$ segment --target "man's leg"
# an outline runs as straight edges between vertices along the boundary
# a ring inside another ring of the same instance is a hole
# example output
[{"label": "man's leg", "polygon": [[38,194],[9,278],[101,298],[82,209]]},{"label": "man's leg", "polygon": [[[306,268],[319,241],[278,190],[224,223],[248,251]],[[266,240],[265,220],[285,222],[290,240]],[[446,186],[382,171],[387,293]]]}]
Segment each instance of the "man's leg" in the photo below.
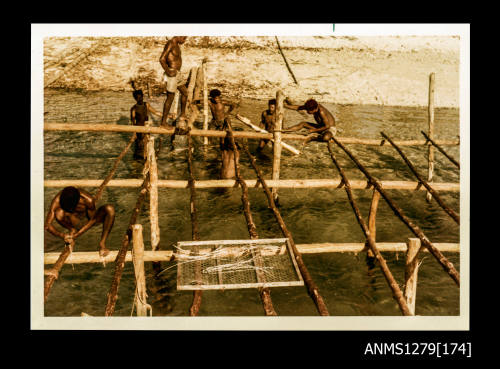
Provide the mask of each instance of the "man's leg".
[{"label": "man's leg", "polygon": [[100,250],[99,253],[100,256],[105,256],[109,254],[109,250],[106,247],[106,241],[114,223],[115,215],[115,210],[113,206],[109,204],[107,204],[100,207],[97,211],[95,215],[96,220],[96,224],[103,223],[103,228],[100,242],[99,243]]},{"label": "man's leg", "polygon": [[186,86],[182,85],[177,87],[181,95],[180,97],[181,103],[181,113],[180,117],[185,118],[185,114],[187,98],[187,90]]},{"label": "man's leg", "polygon": [[161,122],[161,126],[165,127],[167,125],[167,121],[170,110],[175,94],[174,92],[168,92],[167,90],[167,97],[164,104],[163,113]]},{"label": "man's leg", "polygon": [[317,128],[315,127],[304,121],[305,122],[301,122],[294,126],[284,129],[282,129],[282,132],[290,132],[297,131],[303,128],[307,128],[312,129]]}]

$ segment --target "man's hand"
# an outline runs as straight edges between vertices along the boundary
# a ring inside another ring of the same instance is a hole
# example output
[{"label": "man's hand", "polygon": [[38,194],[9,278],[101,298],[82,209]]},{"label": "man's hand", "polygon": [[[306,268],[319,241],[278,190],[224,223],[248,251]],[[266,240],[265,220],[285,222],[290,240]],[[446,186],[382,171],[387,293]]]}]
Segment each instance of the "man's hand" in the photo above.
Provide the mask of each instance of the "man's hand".
[{"label": "man's hand", "polygon": [[75,242],[73,238],[73,234],[65,234],[64,239],[64,241],[65,243],[70,245],[73,246]]}]

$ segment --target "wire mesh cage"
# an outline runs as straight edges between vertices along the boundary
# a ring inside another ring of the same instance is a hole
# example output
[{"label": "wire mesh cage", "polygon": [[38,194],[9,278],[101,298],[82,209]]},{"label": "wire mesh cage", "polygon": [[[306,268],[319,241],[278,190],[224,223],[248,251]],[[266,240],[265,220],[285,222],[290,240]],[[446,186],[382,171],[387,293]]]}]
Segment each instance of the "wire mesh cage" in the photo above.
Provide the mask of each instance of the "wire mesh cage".
[{"label": "wire mesh cage", "polygon": [[177,290],[183,290],[236,289],[249,288],[291,286],[303,286],[304,282],[295,260],[294,255],[287,238],[278,238],[274,239],[238,240],[224,240],[181,242],[176,243],[177,273]]}]

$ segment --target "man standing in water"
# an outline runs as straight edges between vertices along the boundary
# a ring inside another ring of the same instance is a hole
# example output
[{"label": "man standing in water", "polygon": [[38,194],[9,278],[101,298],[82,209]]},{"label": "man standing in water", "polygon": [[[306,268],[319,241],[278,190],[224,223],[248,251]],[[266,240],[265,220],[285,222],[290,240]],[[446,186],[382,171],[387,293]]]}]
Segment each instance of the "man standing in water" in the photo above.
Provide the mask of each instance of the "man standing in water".
[{"label": "man standing in water", "polygon": [[[145,126],[148,119],[148,113],[150,112],[159,117],[163,116],[157,111],[148,103],[143,101],[143,94],[142,90],[136,90],[133,84],[132,86],[134,87],[133,96],[137,103],[131,108],[131,121],[133,125],[138,126]],[[145,151],[144,149],[146,145],[147,135],[141,133],[137,133],[137,138],[135,142],[134,159],[145,159]]]},{"label": "man standing in water", "polygon": [[[99,255],[103,257],[109,254],[109,250],[106,247],[106,240],[113,226],[115,217],[115,211],[113,206],[109,204],[103,205],[96,210],[96,205],[94,199],[91,194],[84,190],[73,187],[65,187],[62,191],[58,193],[52,201],[49,211],[46,218],[44,229],[54,235],[63,239],[68,244],[73,246],[76,239],[92,227],[103,222],[103,228],[100,242],[99,243]],[[52,224],[54,219],[62,226],[70,231],[68,233],[63,233],[58,231]],[[84,217],[89,221],[78,230],[77,226]]]},{"label": "man standing in water", "polygon": [[287,97],[284,102],[284,107],[290,109],[298,111],[301,110],[306,110],[308,114],[312,114],[316,122],[317,123],[308,122],[304,121],[294,126],[288,128],[281,132],[290,132],[297,131],[303,128],[307,129],[312,134],[304,141],[304,145],[310,141],[327,142],[336,134],[335,120],[332,114],[322,105],[318,103],[313,99],[308,100],[302,105],[292,105],[289,99]]},{"label": "man standing in water", "polygon": [[[218,130],[227,130],[231,123],[229,117],[225,114],[228,114],[235,108],[235,104],[221,99],[221,91],[217,89],[210,90],[209,106],[212,114],[212,119],[211,124]],[[220,138],[220,144],[222,167],[221,165],[220,179],[229,179],[235,177],[235,172],[234,151],[229,137]],[[239,151],[236,151],[236,159],[239,163]],[[225,106],[229,107],[227,113],[225,111]],[[239,147],[237,142],[235,146]]]},{"label": "man standing in water", "polygon": [[[276,121],[276,117],[275,113],[276,109],[276,99],[272,99],[268,101],[268,109],[262,112],[261,117],[261,121],[259,125],[264,128],[268,132],[273,134],[275,126]],[[261,139],[257,148],[258,152],[262,150],[267,144],[271,140],[265,139]]]},{"label": "man standing in water", "polygon": [[186,36],[176,36],[167,42],[161,55],[159,60],[162,67],[164,69],[167,82],[166,91],[167,89],[167,96],[164,104],[163,113],[161,124],[162,128],[167,126],[167,120],[169,112],[177,89],[181,94],[181,114],[180,119],[185,119],[185,113],[187,97],[187,88],[183,85],[178,86],[180,77],[180,71],[182,64],[182,59],[180,46],[184,43],[187,38]]}]

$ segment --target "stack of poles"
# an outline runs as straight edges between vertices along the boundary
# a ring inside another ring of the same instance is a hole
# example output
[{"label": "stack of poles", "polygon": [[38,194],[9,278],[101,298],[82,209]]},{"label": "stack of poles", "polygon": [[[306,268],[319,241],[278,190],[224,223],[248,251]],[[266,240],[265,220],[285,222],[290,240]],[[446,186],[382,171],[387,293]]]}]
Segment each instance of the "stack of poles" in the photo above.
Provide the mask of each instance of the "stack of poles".
[{"label": "stack of poles", "polygon": [[369,173],[366,169],[353,155],[347,148],[334,137],[331,139],[348,155],[367,178],[370,184],[374,186],[377,191],[381,194],[393,211],[420,240],[423,246],[425,246],[438,261],[443,268],[451,277],[456,283],[458,286],[460,278],[458,273],[451,262],[433,245],[418,226],[414,224],[392,200],[384,190],[380,182]]},{"label": "stack of poles", "polygon": [[390,142],[393,147],[395,148],[419,182],[421,184],[422,184],[435,199],[436,201],[454,221],[458,224],[460,224],[460,219],[459,215],[455,212],[448,206],[444,202],[438,194],[423,178],[418,172],[411,162],[404,154],[400,148],[385,134],[381,131],[381,135]]},{"label": "stack of poles", "polygon": [[[435,74],[431,73],[429,77],[429,84],[428,107],[428,135],[432,140],[434,137],[434,100],[435,78]],[[433,178],[434,166],[434,149],[433,145],[428,145],[428,182],[432,182]],[[426,197],[427,202],[430,202],[432,199],[432,193],[428,190]]]},{"label": "stack of poles", "polygon": [[[115,267],[114,274],[111,286],[107,296],[107,302],[105,310],[105,316],[112,316],[114,312],[118,295],[118,291],[125,263],[125,260],[132,235],[132,228],[136,221],[150,184],[151,176],[147,174],[141,186],[140,192],[138,197],[126,230],[125,234],[123,238],[121,247],[115,260]],[[162,145],[161,139],[156,151],[155,156],[157,156],[161,149]]]},{"label": "stack of poles", "polygon": [[331,142],[328,142],[328,149],[333,162],[335,165],[342,179],[348,198],[357,220],[363,232],[371,250],[374,256],[378,261],[381,269],[391,290],[392,290],[393,296],[398,304],[403,315],[408,316],[412,314],[402,293],[397,282],[394,278],[385,260],[378,249],[375,242],[375,236],[371,234],[369,229],[363,219],[359,209],[354,200],[349,182],[342,168],[339,164],[335,156],[331,147]]},{"label": "stack of poles", "polygon": [[[252,166],[255,171],[258,178],[267,197],[269,205],[277,221],[284,236],[289,239],[290,245],[295,255],[295,259],[305,283],[309,294],[315,304],[317,309],[321,316],[328,316],[330,315],[323,299],[319,292],[318,288],[312,279],[310,274],[302,259],[302,257],[295,244],[292,235],[287,228],[274,200],[274,197],[265,180],[260,170],[256,164],[256,160],[250,153],[247,147],[243,143],[242,146],[246,154],[249,158]],[[277,111],[283,111],[283,98],[279,91],[277,94]],[[280,139],[279,141],[275,135],[275,140],[274,145],[280,144]],[[279,161],[277,164],[279,167]]]},{"label": "stack of poles", "polygon": [[[66,245],[63,251],[60,255],[57,261],[51,270],[51,274],[46,277],[44,284],[44,302],[46,302],[52,286],[57,278],[62,267],[73,250],[71,245]],[[107,176],[99,187],[94,197],[94,201],[97,205],[97,203],[101,197],[105,187],[109,182],[114,175],[117,169],[119,163],[123,158],[137,137],[134,132],[129,141],[118,157],[116,158],[111,170]]]},{"label": "stack of poles", "polygon": [[[252,240],[259,238],[254,221],[252,216],[248,192],[248,188],[241,174],[240,167],[237,158],[238,151],[230,124],[228,124],[228,133],[234,153],[234,161],[236,178],[241,188],[242,192],[241,198],[245,217],[249,234]],[[259,289],[260,295],[266,316],[278,316],[274,309],[270,293],[270,289],[267,287],[263,287]],[[255,263],[256,263],[256,275],[258,283],[265,283],[266,281],[265,276],[261,269],[263,263],[261,258],[260,251],[252,251]]]}]

